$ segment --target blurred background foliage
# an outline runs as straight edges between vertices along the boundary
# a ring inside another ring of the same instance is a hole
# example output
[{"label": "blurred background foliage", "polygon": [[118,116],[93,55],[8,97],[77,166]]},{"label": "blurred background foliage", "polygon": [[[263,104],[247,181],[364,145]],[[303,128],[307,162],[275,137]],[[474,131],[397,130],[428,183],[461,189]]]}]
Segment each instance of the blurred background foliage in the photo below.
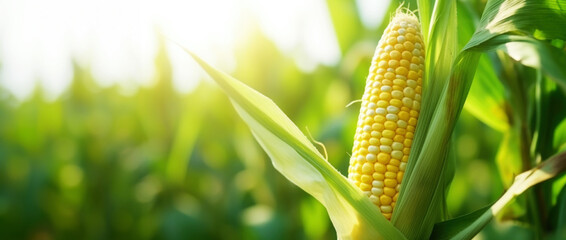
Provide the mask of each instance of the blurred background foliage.
[{"label": "blurred background foliage", "polygon": [[[317,201],[289,182],[274,169],[269,160],[219,89],[205,79],[189,94],[179,94],[173,86],[169,58],[164,49],[165,41],[160,41],[161,47],[155,61],[156,72],[152,85],[126,95],[118,86],[102,87],[97,84],[89,69],[75,65],[73,80],[68,90],[55,100],[45,100],[43,90],[37,87],[31,97],[20,102],[4,90],[0,90],[0,239],[335,239],[335,233],[325,210]],[[383,27],[369,28],[362,24],[354,1],[327,0],[328,8],[334,25],[342,57],[336,66],[320,65],[310,72],[304,72],[257,29],[237,48],[236,57],[237,66],[231,74],[272,99],[305,133],[326,146],[329,162],[346,175],[358,110],[357,104],[345,107],[362,95],[369,64]],[[456,173],[449,192],[447,204],[449,215],[456,217],[488,205],[500,197],[511,180],[502,175],[506,167],[497,162],[505,153],[500,146],[510,132],[496,120],[479,121],[473,105],[465,109],[457,125],[452,152],[456,163]],[[493,221],[478,237],[492,239],[511,236],[515,239],[529,239],[531,232],[518,221]],[[554,189],[549,199],[553,205],[566,180],[563,175],[556,181],[545,183],[540,187]],[[474,1],[464,3],[472,21],[480,17],[485,1]],[[493,101],[501,103],[506,95],[500,83],[482,88],[498,92]],[[515,204],[508,214],[524,215],[523,205]],[[496,55],[486,55],[482,66],[490,67]],[[564,93],[553,91],[559,105],[564,106]],[[504,77],[497,69],[485,73],[495,79]],[[555,126],[564,118],[563,110],[556,114]],[[546,157],[565,141],[561,138],[548,153]],[[509,109],[493,110],[505,118]],[[508,151],[510,157],[521,149],[516,146]]]}]

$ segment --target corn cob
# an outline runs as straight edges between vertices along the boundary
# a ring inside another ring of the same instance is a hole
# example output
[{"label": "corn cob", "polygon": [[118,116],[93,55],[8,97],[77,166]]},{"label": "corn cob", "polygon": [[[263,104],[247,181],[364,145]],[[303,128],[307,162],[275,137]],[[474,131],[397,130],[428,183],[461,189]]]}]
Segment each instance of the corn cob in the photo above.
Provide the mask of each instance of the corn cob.
[{"label": "corn cob", "polygon": [[390,22],[377,46],[366,82],[365,92],[363,96],[348,172],[348,177],[355,185],[359,187],[380,210],[387,219],[391,218],[398,196],[402,179],[407,163],[420,109],[424,56],[425,52],[418,20],[412,13],[398,12]]}]

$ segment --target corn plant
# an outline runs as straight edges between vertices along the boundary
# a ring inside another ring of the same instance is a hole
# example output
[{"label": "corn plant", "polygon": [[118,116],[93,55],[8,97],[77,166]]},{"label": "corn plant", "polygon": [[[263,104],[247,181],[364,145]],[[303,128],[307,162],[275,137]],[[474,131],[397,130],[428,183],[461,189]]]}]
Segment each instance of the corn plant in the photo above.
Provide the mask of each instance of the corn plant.
[{"label": "corn plant", "polygon": [[[533,226],[538,237],[564,236],[566,225],[566,196],[563,183],[561,196],[553,194],[558,200],[554,207],[562,212],[553,220],[545,216],[550,206],[544,207],[544,189],[530,187],[559,175],[566,169],[566,121],[563,113],[566,109],[566,55],[564,47],[566,36],[566,1],[488,0],[481,17],[474,16],[469,4],[450,0],[417,1],[418,11],[399,10],[394,3],[390,8],[392,17],[376,49],[361,100],[360,112],[347,177],[339,173],[300,130],[270,99],[210,65],[191,52],[187,51],[224,91],[241,117],[249,126],[253,135],[270,157],[275,168],[290,181],[325,205],[339,239],[470,239],[483,229],[489,221],[503,211],[511,211],[504,207],[525,192],[527,215],[531,217],[525,222]],[[449,152],[453,130],[467,98],[468,111],[489,126],[505,134],[497,160],[507,190],[495,203],[464,216],[450,217],[446,212],[445,199],[454,171]]]}]

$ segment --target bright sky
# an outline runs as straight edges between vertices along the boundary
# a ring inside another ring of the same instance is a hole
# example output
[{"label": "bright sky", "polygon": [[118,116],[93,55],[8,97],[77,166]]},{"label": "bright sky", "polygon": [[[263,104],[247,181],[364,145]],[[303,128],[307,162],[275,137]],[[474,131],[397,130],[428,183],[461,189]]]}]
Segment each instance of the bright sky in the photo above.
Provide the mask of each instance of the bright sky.
[{"label": "bright sky", "polygon": [[[157,47],[157,29],[169,38],[192,50],[211,63],[228,72],[235,68],[236,63],[233,55],[236,39],[243,37],[245,26],[252,19],[258,22],[261,29],[281,50],[293,58],[303,70],[308,71],[320,64],[329,65],[336,64],[341,56],[325,0],[187,0],[153,0],[0,0],[0,85],[20,99],[28,97],[37,82],[45,89],[49,99],[56,99],[68,86],[73,76],[72,59],[84,67],[90,67],[97,81],[104,86],[120,84],[128,93],[141,85],[148,85],[154,72],[153,65]],[[204,74],[180,47],[168,43],[168,53],[172,62],[175,87],[181,92],[189,92]],[[380,0],[358,0],[357,4],[364,23],[369,27],[377,26],[386,7]]]}]

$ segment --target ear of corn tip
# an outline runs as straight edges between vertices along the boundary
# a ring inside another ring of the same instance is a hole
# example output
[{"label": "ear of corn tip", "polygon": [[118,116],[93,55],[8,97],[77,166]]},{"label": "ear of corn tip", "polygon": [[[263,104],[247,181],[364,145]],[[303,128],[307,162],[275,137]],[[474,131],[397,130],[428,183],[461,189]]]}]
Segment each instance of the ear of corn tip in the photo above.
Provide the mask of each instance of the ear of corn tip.
[{"label": "ear of corn tip", "polygon": [[420,29],[420,24],[416,16],[410,12],[397,11],[385,31],[376,49],[367,79],[354,140],[353,150],[348,171],[348,177],[355,185],[359,187],[380,210],[387,219],[391,219],[399,193],[401,183],[407,163],[420,109],[425,50]]}]

